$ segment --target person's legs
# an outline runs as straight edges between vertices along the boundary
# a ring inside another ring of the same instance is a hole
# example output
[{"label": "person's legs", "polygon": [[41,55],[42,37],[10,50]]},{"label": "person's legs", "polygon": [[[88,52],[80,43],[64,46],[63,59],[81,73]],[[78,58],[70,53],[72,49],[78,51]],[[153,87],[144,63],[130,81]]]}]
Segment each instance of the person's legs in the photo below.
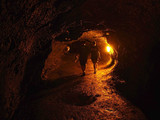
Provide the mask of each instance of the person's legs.
[{"label": "person's legs", "polygon": [[96,74],[97,68],[97,63],[95,61],[93,64],[94,70],[94,74]]},{"label": "person's legs", "polygon": [[80,60],[80,63],[82,71],[83,72],[82,75],[83,77],[85,75],[85,71],[86,67],[87,59],[82,59],[84,60]]},{"label": "person's legs", "polygon": [[81,70],[82,68],[83,75],[85,75],[85,65],[81,65]]},{"label": "person's legs", "polygon": [[86,75],[85,74],[86,64],[84,62],[80,62],[82,72],[82,76]]},{"label": "person's legs", "polygon": [[96,74],[97,68],[97,60],[93,58],[91,58],[93,65],[94,70],[94,74]]}]

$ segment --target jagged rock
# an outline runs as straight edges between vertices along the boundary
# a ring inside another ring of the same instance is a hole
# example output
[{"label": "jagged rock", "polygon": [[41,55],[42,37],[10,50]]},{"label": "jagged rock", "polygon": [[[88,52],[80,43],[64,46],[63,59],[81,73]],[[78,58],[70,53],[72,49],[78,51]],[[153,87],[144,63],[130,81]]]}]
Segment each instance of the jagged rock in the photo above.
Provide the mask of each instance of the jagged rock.
[{"label": "jagged rock", "polygon": [[[158,50],[159,36],[160,4],[158,0],[136,0],[132,1],[126,0],[117,0],[113,1],[99,0],[77,0],[73,1],[65,0],[52,0],[48,1],[42,0],[30,0],[26,1],[19,0],[15,1],[9,0],[1,0],[0,3],[0,72],[1,81],[0,79],[0,119],[11,119],[19,103],[27,94],[31,94],[36,88],[41,87],[41,75],[44,64],[51,50],[51,43],[53,39],[61,35],[70,27],[71,23],[80,24],[76,22],[80,20],[85,21],[89,21],[96,24],[100,24],[102,23],[109,28],[114,29],[120,41],[113,41],[113,45],[119,44],[117,48],[119,55],[119,63],[116,70],[119,75],[124,78],[126,82],[126,86],[124,90],[130,98],[139,100],[141,97],[145,100],[142,95],[146,95],[149,90],[151,95],[156,91],[154,86],[157,86],[157,80],[158,72],[155,73],[153,69],[158,70],[159,63],[156,62],[160,59],[155,56],[160,53],[154,50]],[[75,39],[80,35],[75,32],[76,36],[72,33],[70,38]],[[84,25],[86,29],[89,28],[94,29],[94,26]],[[156,93],[155,96],[154,102],[158,95]],[[148,104],[147,100],[144,106]],[[83,31],[80,29],[78,33]]]}]

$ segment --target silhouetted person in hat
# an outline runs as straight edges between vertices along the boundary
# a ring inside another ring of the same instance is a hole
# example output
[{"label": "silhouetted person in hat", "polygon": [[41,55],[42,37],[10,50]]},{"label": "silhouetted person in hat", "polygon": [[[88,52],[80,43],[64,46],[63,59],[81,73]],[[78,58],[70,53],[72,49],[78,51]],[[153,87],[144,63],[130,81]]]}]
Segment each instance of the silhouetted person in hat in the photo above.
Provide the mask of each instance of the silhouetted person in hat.
[{"label": "silhouetted person in hat", "polygon": [[97,63],[100,57],[100,53],[97,46],[95,41],[94,41],[91,46],[91,59],[93,63],[94,70],[94,74],[96,74],[97,68]]}]

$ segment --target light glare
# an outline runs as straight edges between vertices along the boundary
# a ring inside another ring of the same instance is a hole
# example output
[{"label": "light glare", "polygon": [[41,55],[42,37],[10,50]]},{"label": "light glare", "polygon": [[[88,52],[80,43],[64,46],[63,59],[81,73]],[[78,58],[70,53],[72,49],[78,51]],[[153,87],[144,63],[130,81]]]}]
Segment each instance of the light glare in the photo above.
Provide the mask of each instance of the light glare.
[{"label": "light glare", "polygon": [[113,54],[113,50],[111,46],[109,44],[106,48],[106,50],[109,54]]}]

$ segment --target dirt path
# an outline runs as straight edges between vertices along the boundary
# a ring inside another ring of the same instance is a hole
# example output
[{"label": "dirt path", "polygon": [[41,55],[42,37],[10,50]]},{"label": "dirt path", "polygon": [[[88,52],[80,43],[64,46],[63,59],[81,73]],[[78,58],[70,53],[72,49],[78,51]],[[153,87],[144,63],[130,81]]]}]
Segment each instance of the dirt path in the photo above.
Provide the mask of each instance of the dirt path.
[{"label": "dirt path", "polygon": [[[74,66],[73,61],[71,62],[64,62],[55,72],[50,73],[50,81],[52,81],[49,88],[41,91],[35,95],[29,98],[27,103],[20,109],[23,109],[21,113],[19,113],[21,117],[18,118],[21,120],[146,120],[144,115],[138,108],[134,106],[128,101],[124,98],[118,94],[114,87],[113,76],[109,73],[111,72],[111,68],[104,69],[100,69],[97,74],[93,74],[93,70],[92,65],[90,59],[88,62],[86,76],[80,77],[81,71],[77,62]],[[72,58],[67,58],[70,59]],[[73,67],[68,67],[71,66]]]}]

